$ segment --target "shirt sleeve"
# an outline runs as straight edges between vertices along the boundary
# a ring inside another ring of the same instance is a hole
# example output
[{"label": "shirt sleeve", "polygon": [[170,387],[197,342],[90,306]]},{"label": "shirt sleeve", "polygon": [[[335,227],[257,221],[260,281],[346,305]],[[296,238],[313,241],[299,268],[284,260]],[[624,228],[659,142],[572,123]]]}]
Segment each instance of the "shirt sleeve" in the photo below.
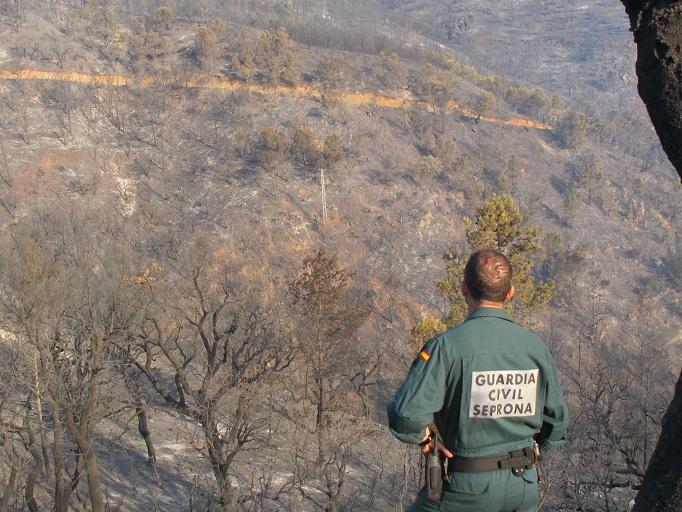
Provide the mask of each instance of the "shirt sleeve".
[{"label": "shirt sleeve", "polygon": [[412,365],[404,382],[398,391],[393,401],[388,407],[389,428],[393,435],[405,443],[417,444],[421,442],[425,434],[426,428],[434,422],[434,414],[442,409],[444,403],[446,382],[449,365],[446,360],[442,338],[439,336],[429,341],[422,349]]},{"label": "shirt sleeve", "polygon": [[569,413],[566,401],[561,390],[560,381],[550,354],[546,353],[548,358],[546,386],[546,398],[543,410],[543,423],[540,432],[536,435],[536,439],[544,450],[548,450],[566,443],[566,435],[569,419]]}]

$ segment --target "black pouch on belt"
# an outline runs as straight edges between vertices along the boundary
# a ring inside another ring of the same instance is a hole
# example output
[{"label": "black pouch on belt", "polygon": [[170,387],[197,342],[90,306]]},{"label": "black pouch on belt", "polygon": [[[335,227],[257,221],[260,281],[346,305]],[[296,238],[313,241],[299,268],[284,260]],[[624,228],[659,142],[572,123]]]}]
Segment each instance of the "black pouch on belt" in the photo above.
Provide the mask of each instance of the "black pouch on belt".
[{"label": "black pouch on belt", "polygon": [[436,502],[440,502],[443,495],[443,474],[441,461],[436,446],[437,442],[435,434],[430,442],[431,446],[430,453],[426,456],[425,473],[426,496],[429,501]]}]

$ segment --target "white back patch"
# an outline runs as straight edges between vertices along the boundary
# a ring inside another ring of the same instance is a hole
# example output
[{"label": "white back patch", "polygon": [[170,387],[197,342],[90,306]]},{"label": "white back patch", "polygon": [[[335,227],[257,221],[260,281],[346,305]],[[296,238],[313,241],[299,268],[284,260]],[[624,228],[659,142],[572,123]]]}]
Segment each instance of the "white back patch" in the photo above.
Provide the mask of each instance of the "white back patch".
[{"label": "white back patch", "polygon": [[534,416],[536,412],[537,390],[539,375],[539,369],[531,370],[504,370],[473,372],[472,377],[469,416],[471,418],[486,418],[491,419],[509,417],[515,417]]}]

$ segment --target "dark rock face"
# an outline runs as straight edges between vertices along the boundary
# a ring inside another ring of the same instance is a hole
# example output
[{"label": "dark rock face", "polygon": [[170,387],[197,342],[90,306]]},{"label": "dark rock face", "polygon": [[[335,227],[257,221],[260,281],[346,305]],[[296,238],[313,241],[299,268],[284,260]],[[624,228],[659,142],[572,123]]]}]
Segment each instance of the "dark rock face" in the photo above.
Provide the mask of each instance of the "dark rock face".
[{"label": "dark rock face", "polygon": [[682,0],[622,0],[631,21],[631,26],[638,49],[638,55],[636,68],[638,77],[638,90],[646,106],[664,150],[682,178]]}]

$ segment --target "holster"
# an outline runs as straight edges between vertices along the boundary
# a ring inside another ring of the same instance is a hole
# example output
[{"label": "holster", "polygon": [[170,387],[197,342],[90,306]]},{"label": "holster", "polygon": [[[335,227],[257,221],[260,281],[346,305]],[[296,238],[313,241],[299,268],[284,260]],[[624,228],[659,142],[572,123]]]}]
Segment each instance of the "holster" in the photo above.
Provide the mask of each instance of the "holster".
[{"label": "holster", "polygon": [[425,473],[425,478],[426,496],[429,501],[436,502],[440,502],[443,495],[443,470],[441,460],[436,447],[436,437],[435,434],[431,442],[431,452],[426,456]]}]

